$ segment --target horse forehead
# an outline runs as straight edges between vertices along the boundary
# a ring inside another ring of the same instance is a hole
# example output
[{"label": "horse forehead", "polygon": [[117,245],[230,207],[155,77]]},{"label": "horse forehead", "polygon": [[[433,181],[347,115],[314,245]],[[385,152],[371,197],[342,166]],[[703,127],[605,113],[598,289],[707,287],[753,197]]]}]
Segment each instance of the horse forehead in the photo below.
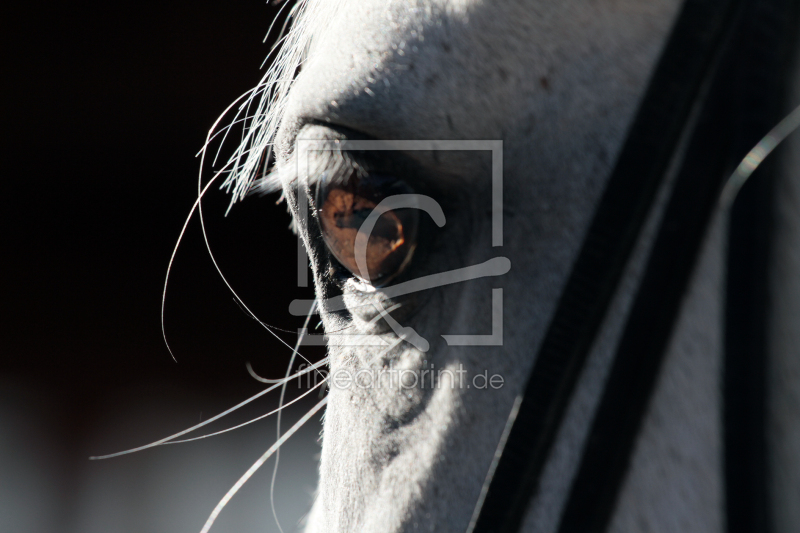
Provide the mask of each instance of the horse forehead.
[{"label": "horse forehead", "polygon": [[[328,5],[315,16],[316,5],[310,5],[309,30],[313,36],[307,60],[292,90],[284,125],[291,137],[293,126],[301,127],[304,120],[326,121],[357,130],[377,138],[452,138],[456,126],[468,138],[466,118],[477,100],[484,100],[483,108],[492,107],[486,97],[497,85],[494,80],[500,72],[505,79],[519,67],[518,57],[513,57],[512,32],[506,32],[503,40],[498,38],[503,33],[478,28],[484,37],[476,41],[473,33],[464,29],[487,17],[481,12],[488,9],[482,0],[408,2],[379,0],[365,0],[356,2],[340,2],[336,7]],[[493,9],[495,22],[510,8]],[[518,22],[533,17],[521,9]],[[520,31],[519,42],[525,39]]]},{"label": "horse forehead", "polygon": [[561,2],[490,2],[482,0],[433,1],[359,0],[310,7],[309,32],[313,35],[307,59],[292,90],[279,140],[280,147],[287,150],[305,122],[328,122],[356,130],[377,138],[477,139],[506,137],[544,107],[559,111],[574,109],[576,87],[592,87],[589,96],[606,101],[602,94],[616,91],[611,86],[631,77],[619,69],[642,69],[650,65],[635,64],[643,42],[649,41],[646,26],[665,25],[657,20],[670,20],[678,0],[625,1],[590,3],[580,0],[565,0]]}]

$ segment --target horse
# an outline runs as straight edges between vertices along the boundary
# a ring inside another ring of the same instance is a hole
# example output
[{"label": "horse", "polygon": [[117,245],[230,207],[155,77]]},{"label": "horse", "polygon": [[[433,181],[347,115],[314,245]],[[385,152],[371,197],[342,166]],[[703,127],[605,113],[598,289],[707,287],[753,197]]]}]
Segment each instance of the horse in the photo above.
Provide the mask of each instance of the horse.
[{"label": "horse", "polygon": [[[263,82],[239,105],[248,127],[243,143],[229,163],[225,185],[237,201],[254,192],[281,192],[301,244],[299,281],[309,260],[317,297],[314,303],[297,301],[292,313],[320,316],[327,336],[327,396],[314,409],[325,408],[318,490],[305,527],[308,532],[480,531],[483,508],[503,503],[503,491],[492,481],[501,473],[521,401],[592,226],[595,213],[634,133],[672,38],[678,36],[685,11],[704,2],[669,0],[547,3],[515,0],[495,4],[481,0],[308,0],[294,5],[293,21]],[[593,469],[622,449],[613,489],[603,501],[599,531],[800,531],[800,366],[797,318],[800,308],[800,221],[797,217],[800,139],[790,137],[772,164],[774,195],[766,195],[770,215],[735,223],[729,203],[715,203],[697,233],[697,254],[688,254],[686,287],[675,292],[676,314],[666,328],[662,358],[653,367],[652,383],[628,400],[642,411],[628,431],[629,444],[598,440],[605,404],[627,410],[626,400],[605,401],[618,377],[615,354],[637,312],[637,295],[649,276],[661,228],[681,179],[681,158],[693,153],[686,124],[703,127],[701,100],[717,103],[727,91],[707,80],[696,88],[667,168],[630,248],[582,363],[576,367],[558,416],[546,419],[550,440],[538,450],[540,465],[528,490],[506,496],[518,510],[512,525],[482,530],[563,531],[581,514],[575,485],[591,486]],[[761,386],[736,388],[729,352],[752,338],[735,336],[755,320],[763,333]],[[770,244],[739,252],[729,237],[742,228],[765,228]],[[740,298],[736,266],[756,257],[754,299]],[[759,441],[751,447],[762,452],[738,478],[736,444],[749,450],[737,428]],[[735,74],[748,59],[729,62],[711,52],[699,75],[713,68]],[[776,58],[780,73],[794,73],[787,100],[800,98],[800,69]],[[734,8],[719,26],[721,49],[734,38],[725,32],[746,8]],[[759,311],[738,322],[729,319],[752,304]],[[755,131],[743,141],[749,150],[767,131]],[[671,270],[670,257],[660,258],[660,270]],[[539,445],[538,434],[528,435],[531,449]],[[590,449],[602,460],[588,464]]]}]

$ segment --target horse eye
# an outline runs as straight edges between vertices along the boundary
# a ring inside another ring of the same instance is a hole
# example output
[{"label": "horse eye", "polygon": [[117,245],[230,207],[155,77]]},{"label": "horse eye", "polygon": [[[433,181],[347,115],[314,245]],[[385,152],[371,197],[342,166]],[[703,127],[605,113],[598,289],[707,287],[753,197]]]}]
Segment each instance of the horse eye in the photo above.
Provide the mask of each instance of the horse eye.
[{"label": "horse eye", "polygon": [[419,213],[417,209],[408,208],[388,209],[383,205],[379,211],[374,210],[386,199],[390,204],[392,196],[414,193],[404,182],[383,176],[370,176],[361,178],[351,174],[347,179],[340,182],[319,181],[316,193],[316,202],[321,233],[328,249],[339,262],[352,273],[373,284],[384,284],[403,271],[410,261],[416,247]]}]

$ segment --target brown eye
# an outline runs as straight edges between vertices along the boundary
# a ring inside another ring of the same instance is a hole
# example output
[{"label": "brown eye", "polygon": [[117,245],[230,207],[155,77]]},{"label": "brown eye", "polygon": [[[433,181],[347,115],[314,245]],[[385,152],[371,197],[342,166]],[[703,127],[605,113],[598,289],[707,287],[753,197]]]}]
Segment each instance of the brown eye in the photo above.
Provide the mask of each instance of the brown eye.
[{"label": "brown eye", "polygon": [[342,265],[354,274],[374,284],[384,284],[402,271],[410,261],[416,246],[417,229],[419,216],[418,210],[409,207],[413,198],[411,189],[402,182],[391,178],[376,176],[362,178],[352,175],[341,183],[328,183],[324,180],[318,185],[316,198],[321,232],[328,249]]}]

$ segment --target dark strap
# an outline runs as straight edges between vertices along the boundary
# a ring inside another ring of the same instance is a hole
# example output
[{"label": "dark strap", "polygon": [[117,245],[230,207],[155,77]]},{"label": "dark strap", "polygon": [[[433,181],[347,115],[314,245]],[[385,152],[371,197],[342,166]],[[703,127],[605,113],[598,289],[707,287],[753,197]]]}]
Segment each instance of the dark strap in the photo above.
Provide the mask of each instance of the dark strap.
[{"label": "dark strap", "polygon": [[[788,40],[787,23],[774,24],[776,14],[791,20],[788,0],[748,0],[725,52],[692,136],[624,332],[560,523],[559,533],[600,532],[606,529],[632,455],[634,444],[651,396],[679,309],[722,185],[743,156],[780,120],[779,106]],[[752,405],[742,405],[742,398],[735,398],[735,414],[727,404],[728,419],[736,419],[736,430],[757,431],[757,435],[737,433],[733,456],[728,457],[728,471],[735,470],[738,478],[733,485],[728,474],[726,494],[729,532],[768,532],[763,436],[763,375],[766,333],[764,316],[767,280],[768,225],[771,184],[760,171],[758,177],[749,183],[746,196],[740,195],[732,217],[726,321],[726,380],[737,379],[736,392],[745,392]],[[731,354],[738,367],[730,373]]]},{"label": "dark strap", "polygon": [[[634,444],[660,369],[688,282],[698,257],[701,244],[724,181],[732,169],[730,151],[734,123],[731,61],[726,61],[718,70],[691,137],[645,269],[645,273],[634,300],[584,448],[584,452],[561,518],[559,533],[599,533],[604,531],[615,507],[619,490],[633,452]],[[735,47],[730,45],[725,57],[733,59]]]},{"label": "dark strap", "polygon": [[512,532],[518,530],[528,503],[537,489],[540,475],[576,382],[653,200],[656,191],[663,180],[693,106],[718,57],[741,2],[737,0],[687,0],[674,27],[609,181],[537,356],[499,460],[490,475],[488,488],[478,505],[471,525],[474,532]]},{"label": "dark strap", "polygon": [[[766,374],[768,357],[767,343],[769,298],[768,284],[771,249],[773,192],[777,164],[775,158],[767,158],[759,167],[755,175],[744,185],[731,210],[728,243],[725,317],[724,417],[724,465],[727,532],[732,533],[767,533],[772,530],[769,505],[770,501],[766,438],[767,404]],[[799,0],[762,0],[753,4],[741,39],[747,50],[738,60],[737,83],[741,88],[737,100],[737,113],[740,118],[735,139],[737,153],[748,152],[789,110],[782,107],[787,95],[790,59],[797,45]]]}]

